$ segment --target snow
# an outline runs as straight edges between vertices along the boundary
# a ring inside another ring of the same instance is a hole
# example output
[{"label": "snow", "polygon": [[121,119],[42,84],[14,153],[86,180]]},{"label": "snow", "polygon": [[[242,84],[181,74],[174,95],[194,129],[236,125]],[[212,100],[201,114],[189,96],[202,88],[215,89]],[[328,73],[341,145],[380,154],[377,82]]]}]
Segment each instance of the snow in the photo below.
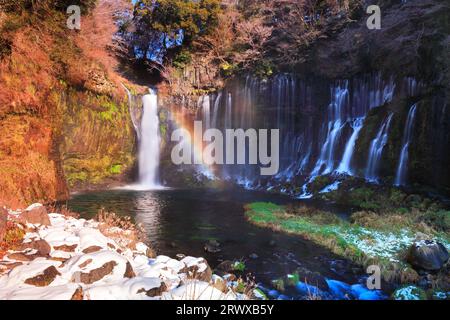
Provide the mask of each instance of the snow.
[{"label": "snow", "polygon": [[401,288],[397,290],[394,294],[394,299],[397,300],[420,300],[420,296],[418,294],[418,288],[414,286],[406,286],[408,287]]},{"label": "snow", "polygon": [[208,283],[201,281],[194,280],[187,284],[179,287],[169,292],[162,295],[162,300],[236,300],[237,297],[234,293],[230,292],[226,294],[215,288]]},{"label": "snow", "polygon": [[327,193],[333,191],[338,190],[339,186],[341,183],[341,181],[336,181],[322,189],[319,193]]},{"label": "snow", "polygon": [[70,300],[75,292],[79,287],[78,285],[69,283],[63,285],[47,287],[36,287],[18,288],[10,290],[4,290],[0,289],[0,295],[1,299],[14,300],[36,300],[38,296],[40,300]]},{"label": "snow", "polygon": [[[105,236],[99,229],[99,223],[91,220],[77,219],[56,213],[49,214],[50,226],[33,225],[32,232],[27,233],[24,238],[24,243],[43,239],[48,242],[51,248],[50,257],[39,257],[14,268],[6,274],[0,275],[0,299],[53,300],[51,299],[66,300],[71,299],[77,289],[82,289],[83,298],[92,300],[139,299],[151,300],[157,299],[241,299],[245,296],[232,293],[225,294],[214,287],[214,277],[210,283],[193,280],[186,273],[188,268],[193,268],[200,272],[206,271],[208,267],[206,260],[202,258],[186,257],[180,261],[163,255],[158,256],[154,259],[148,258],[147,254],[149,247],[142,242],[134,243],[125,235],[129,235],[128,231],[117,228],[109,228],[107,234],[114,234],[114,239]],[[46,287],[38,287],[24,282],[39,275],[51,266],[55,267],[59,273]],[[81,274],[88,274],[97,269],[103,270],[98,280],[90,284],[83,283]],[[162,296],[154,297],[149,297],[146,292],[156,288],[166,288]],[[83,254],[83,250],[92,246],[100,247],[100,251]],[[63,245],[71,246],[76,245],[71,252],[54,249]],[[101,267],[110,262],[114,262],[114,266],[109,274]],[[128,264],[133,270],[135,277],[125,278]],[[8,259],[6,255],[2,263],[13,263],[17,260]],[[34,249],[27,251],[37,253]]]}]

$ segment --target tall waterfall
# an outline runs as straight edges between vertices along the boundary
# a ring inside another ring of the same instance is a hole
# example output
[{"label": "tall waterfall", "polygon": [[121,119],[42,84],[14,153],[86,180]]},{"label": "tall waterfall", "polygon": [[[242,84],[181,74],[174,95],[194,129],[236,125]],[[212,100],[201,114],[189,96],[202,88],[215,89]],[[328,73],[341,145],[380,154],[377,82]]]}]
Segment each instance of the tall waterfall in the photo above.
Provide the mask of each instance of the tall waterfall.
[{"label": "tall waterfall", "polygon": [[395,180],[394,185],[398,186],[405,185],[407,181],[407,177],[409,154],[409,147],[411,140],[414,122],[417,107],[415,103],[410,109],[408,113],[406,124],[403,136],[401,154],[400,152],[400,157]]},{"label": "tall waterfall", "polygon": [[153,188],[158,187],[158,174],[160,150],[159,124],[158,109],[158,98],[156,92],[152,89],[150,89],[150,93],[143,96],[143,112],[141,124],[141,137],[139,145],[139,184],[144,188]]},{"label": "tall waterfall", "polygon": [[369,152],[368,163],[365,173],[365,177],[367,180],[375,182],[378,178],[378,170],[383,150],[387,142],[388,138],[388,134],[393,114],[394,113],[390,113],[382,123],[376,137],[372,140],[371,145]]}]

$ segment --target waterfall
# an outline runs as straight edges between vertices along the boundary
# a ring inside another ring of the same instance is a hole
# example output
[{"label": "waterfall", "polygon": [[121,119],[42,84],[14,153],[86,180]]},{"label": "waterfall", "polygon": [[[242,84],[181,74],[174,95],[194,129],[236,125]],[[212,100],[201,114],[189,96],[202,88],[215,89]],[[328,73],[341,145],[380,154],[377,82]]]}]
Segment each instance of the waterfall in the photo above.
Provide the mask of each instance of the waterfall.
[{"label": "waterfall", "polygon": [[129,111],[133,126],[139,141],[141,138],[141,134],[136,115],[134,106],[135,104],[135,100],[132,94],[128,88],[124,85],[122,83],[122,86],[125,90],[127,93],[129,104]]},{"label": "waterfall", "polygon": [[219,108],[221,100],[222,94],[222,92],[219,92],[219,93],[215,100],[214,104],[213,115],[212,124],[212,128],[216,128],[217,130],[217,123]]},{"label": "waterfall", "polygon": [[[287,74],[279,74],[267,79],[260,79],[250,76],[232,80],[219,92],[201,97],[197,102],[197,113],[186,115],[191,122],[191,117],[203,121],[203,128],[232,129],[264,128],[280,130],[279,169],[278,173],[271,177],[264,177],[259,174],[258,165],[246,164],[232,164],[216,165],[211,168],[218,179],[222,179],[253,189],[269,189],[288,192],[296,196],[310,197],[311,193],[307,186],[319,175],[342,173],[353,175],[360,171],[367,180],[376,180],[384,150],[387,143],[393,115],[389,113],[378,125],[371,134],[368,146],[367,163],[354,162],[357,153],[356,146],[368,122],[367,115],[374,108],[382,108],[393,99],[394,95],[401,98],[419,92],[419,84],[412,78],[396,79],[392,77],[383,77],[381,73],[372,73],[351,78],[325,82],[320,79],[312,80],[301,75]],[[224,146],[224,156],[226,156],[226,146]]]},{"label": "waterfall", "polygon": [[382,123],[376,137],[372,140],[369,152],[368,160],[368,164],[365,173],[365,178],[370,181],[376,182],[377,180],[378,169],[382,154],[384,148],[387,142],[389,129],[393,115],[391,112]]},{"label": "waterfall", "polygon": [[352,175],[351,166],[351,162],[353,155],[355,144],[358,137],[359,133],[363,127],[364,119],[365,119],[363,116],[362,118],[358,118],[353,121],[351,125],[353,132],[348,141],[346,145],[344,154],[341,162],[337,170],[337,172],[342,173],[346,173],[350,175]]},{"label": "waterfall", "polygon": [[[321,150],[320,156],[311,174],[313,176],[320,174],[327,174],[333,172],[334,166],[336,143],[345,125],[342,120],[343,111],[348,101],[348,83],[346,80],[343,86],[339,85],[333,88],[332,89],[332,101],[329,106],[329,119],[326,140]],[[325,169],[322,171],[324,165],[325,165]]]},{"label": "waterfall", "polygon": [[159,124],[157,96],[156,92],[152,89],[150,89],[150,93],[143,96],[143,114],[141,124],[141,138],[139,146],[139,184],[145,188],[153,188],[158,187],[158,173],[160,149]]},{"label": "waterfall", "polygon": [[395,181],[394,185],[398,186],[405,185],[407,176],[409,152],[409,146],[411,139],[417,106],[414,104],[410,109],[408,113],[406,124],[403,137],[402,143],[402,147]]}]

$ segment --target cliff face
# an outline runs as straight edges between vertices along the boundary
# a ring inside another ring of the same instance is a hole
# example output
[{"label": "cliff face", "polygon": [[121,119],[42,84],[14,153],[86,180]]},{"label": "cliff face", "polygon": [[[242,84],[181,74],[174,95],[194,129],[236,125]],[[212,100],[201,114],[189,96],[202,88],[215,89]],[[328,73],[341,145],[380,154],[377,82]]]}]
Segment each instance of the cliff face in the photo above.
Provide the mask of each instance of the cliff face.
[{"label": "cliff face", "polygon": [[[278,108],[276,96],[278,90],[290,96],[281,97],[287,106],[291,100],[296,100],[295,113],[287,115],[294,118],[296,124],[306,126],[301,122],[309,116],[322,120],[326,119],[328,106],[332,98],[329,91],[340,80],[348,79],[351,99],[358,99],[357,86],[361,84],[360,90],[366,95],[361,99],[370,99],[370,90],[374,90],[377,81],[394,82],[395,94],[391,101],[379,105],[367,113],[363,127],[355,143],[355,149],[352,162],[357,176],[364,176],[371,144],[384,120],[390,114],[394,114],[380,164],[379,175],[385,182],[393,183],[396,174],[408,112],[415,103],[418,107],[409,152],[409,181],[412,185],[431,187],[450,195],[450,156],[447,151],[450,144],[450,117],[449,44],[448,40],[450,8],[447,4],[436,0],[416,1],[405,2],[397,1],[381,1],[382,30],[369,30],[366,25],[368,14],[362,13],[352,22],[347,17],[338,15],[327,22],[326,31],[303,52],[306,62],[293,65],[280,65],[277,73],[266,78],[262,87],[274,87],[272,92],[252,104],[255,110],[261,105],[272,104],[272,108]],[[209,112],[213,112],[212,106],[218,101],[221,90],[223,98],[229,91],[233,97],[233,108],[246,108],[247,103],[235,98],[245,91],[252,95],[262,95],[257,89],[250,86],[254,80],[250,74],[250,81],[242,81],[234,88],[235,79],[220,79],[218,70],[205,66],[197,69],[197,58],[191,64],[181,68],[161,91],[163,104],[181,106],[192,114],[198,114],[203,105],[199,101],[206,96],[210,96]],[[291,79],[304,79],[308,90],[299,95],[300,85]],[[311,92],[315,102],[302,104],[299,99]],[[364,77],[380,74],[379,80],[364,82]],[[342,152],[346,141],[340,141],[339,145]],[[343,131],[344,137],[351,129],[347,126]],[[295,93],[290,89],[291,84],[295,87]],[[218,104],[221,111],[226,106]],[[237,117],[240,110],[233,110]],[[285,72],[291,75],[283,79]],[[357,103],[351,108],[359,108]],[[316,125],[311,132],[318,130]]]},{"label": "cliff face", "polygon": [[134,159],[134,133],[130,126],[126,93],[121,87],[121,82],[128,83],[114,72],[115,68],[104,44],[110,42],[114,29],[94,22],[102,12],[112,16],[112,12],[108,10],[109,1],[101,1],[95,10],[83,20],[86,30],[79,32],[67,30],[65,13],[44,5],[29,10],[17,9],[0,12],[0,124],[0,204],[15,208],[34,201],[47,202],[66,199],[70,190],[104,182],[107,179],[122,179],[122,173],[132,166]]}]

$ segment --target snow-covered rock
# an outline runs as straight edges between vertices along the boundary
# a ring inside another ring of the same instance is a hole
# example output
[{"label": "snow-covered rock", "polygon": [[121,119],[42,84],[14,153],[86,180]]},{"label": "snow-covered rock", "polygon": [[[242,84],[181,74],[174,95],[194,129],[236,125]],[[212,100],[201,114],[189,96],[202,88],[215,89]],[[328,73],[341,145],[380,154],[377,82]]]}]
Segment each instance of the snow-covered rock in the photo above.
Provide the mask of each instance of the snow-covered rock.
[{"label": "snow-covered rock", "polygon": [[[108,229],[104,234],[99,223],[92,220],[77,219],[56,213],[49,213],[49,225],[40,223],[32,224],[31,232],[25,234],[20,251],[9,251],[0,263],[11,266],[6,273],[0,274],[0,299],[30,299],[34,300],[49,299],[90,299],[94,300],[115,299],[242,299],[246,296],[233,293],[227,280],[213,276],[211,269],[204,258],[184,257],[181,261],[162,255],[153,259],[148,257],[150,249],[145,243],[131,241],[128,231],[116,227]],[[43,209],[41,205],[35,204],[30,209]],[[23,262],[13,258],[27,257]]]}]

